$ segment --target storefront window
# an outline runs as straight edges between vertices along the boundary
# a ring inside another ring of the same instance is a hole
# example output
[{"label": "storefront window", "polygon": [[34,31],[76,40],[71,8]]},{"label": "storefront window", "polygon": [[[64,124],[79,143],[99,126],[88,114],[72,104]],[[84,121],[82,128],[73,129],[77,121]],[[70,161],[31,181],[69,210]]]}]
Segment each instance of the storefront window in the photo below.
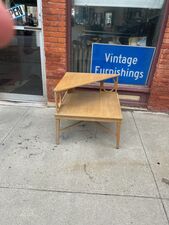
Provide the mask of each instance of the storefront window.
[{"label": "storefront window", "polygon": [[149,47],[156,47],[158,39],[160,28],[162,11],[163,11],[164,0],[129,0],[131,1],[123,0],[116,1],[114,0],[75,0],[72,9],[72,17],[71,21],[72,27],[71,56],[72,61],[71,66],[71,71],[86,72],[90,72],[91,68],[91,51],[93,43],[100,43],[113,45]]},{"label": "storefront window", "polygon": [[41,31],[38,27],[37,14],[37,0],[5,0],[4,2],[6,6],[10,12],[15,24],[15,35],[10,44],[6,48],[0,49],[0,93],[18,94],[29,95],[35,95],[42,96],[43,94],[42,80],[41,59]]}]

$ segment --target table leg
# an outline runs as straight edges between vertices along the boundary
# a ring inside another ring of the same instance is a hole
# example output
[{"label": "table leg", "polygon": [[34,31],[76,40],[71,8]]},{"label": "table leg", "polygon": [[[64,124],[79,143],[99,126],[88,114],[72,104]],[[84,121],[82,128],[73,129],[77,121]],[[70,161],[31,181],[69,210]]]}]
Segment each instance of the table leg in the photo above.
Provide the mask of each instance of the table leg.
[{"label": "table leg", "polygon": [[60,119],[56,119],[56,144],[59,144],[60,142]]},{"label": "table leg", "polygon": [[117,121],[116,124],[116,148],[119,149],[120,139],[120,133],[121,121]]}]

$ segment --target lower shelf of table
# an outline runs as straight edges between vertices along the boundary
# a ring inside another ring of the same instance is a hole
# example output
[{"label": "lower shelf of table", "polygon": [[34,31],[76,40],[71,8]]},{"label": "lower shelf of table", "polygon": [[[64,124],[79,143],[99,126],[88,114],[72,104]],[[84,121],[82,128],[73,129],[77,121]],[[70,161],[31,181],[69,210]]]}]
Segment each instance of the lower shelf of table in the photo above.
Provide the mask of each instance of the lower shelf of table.
[{"label": "lower shelf of table", "polygon": [[56,114],[56,118],[61,119],[83,120],[90,121],[103,121],[107,122],[117,120],[122,120],[122,116],[120,104],[118,96],[119,95],[115,92],[103,92],[89,91],[75,90],[74,92],[68,93],[61,107],[57,113]]}]

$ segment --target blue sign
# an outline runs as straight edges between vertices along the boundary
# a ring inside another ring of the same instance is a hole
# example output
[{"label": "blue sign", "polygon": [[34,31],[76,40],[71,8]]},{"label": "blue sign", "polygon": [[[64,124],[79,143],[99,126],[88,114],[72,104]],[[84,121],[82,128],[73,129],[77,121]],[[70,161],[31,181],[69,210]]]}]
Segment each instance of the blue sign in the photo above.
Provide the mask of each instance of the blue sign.
[{"label": "blue sign", "polygon": [[[115,74],[119,74],[119,83],[124,84],[141,85],[145,85],[147,81],[148,76],[152,61],[155,49],[156,48],[150,47],[127,46],[123,45],[116,45],[106,44],[94,43],[92,46],[92,50],[91,71],[92,73]],[[110,80],[106,81],[109,82],[113,82]]]}]

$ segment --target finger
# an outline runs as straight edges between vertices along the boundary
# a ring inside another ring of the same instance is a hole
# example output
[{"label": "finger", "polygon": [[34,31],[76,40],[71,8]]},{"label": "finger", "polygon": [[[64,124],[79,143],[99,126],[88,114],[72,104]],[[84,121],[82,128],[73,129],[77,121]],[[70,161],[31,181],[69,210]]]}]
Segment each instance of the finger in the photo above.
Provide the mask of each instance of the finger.
[{"label": "finger", "polygon": [[8,45],[12,38],[14,34],[13,23],[12,19],[9,12],[7,10],[4,5],[0,2],[0,48],[5,47],[7,45]]}]

